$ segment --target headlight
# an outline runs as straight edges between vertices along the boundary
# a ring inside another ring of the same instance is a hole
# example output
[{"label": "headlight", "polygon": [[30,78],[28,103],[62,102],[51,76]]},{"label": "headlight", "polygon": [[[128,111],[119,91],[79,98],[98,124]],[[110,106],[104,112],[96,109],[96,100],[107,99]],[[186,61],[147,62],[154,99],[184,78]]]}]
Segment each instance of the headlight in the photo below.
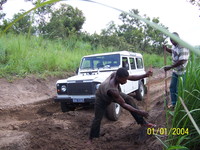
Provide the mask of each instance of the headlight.
[{"label": "headlight", "polygon": [[100,84],[97,84],[96,86],[96,90],[99,88]]},{"label": "headlight", "polygon": [[61,87],[61,91],[64,92],[66,92],[67,88],[66,85],[62,85]]}]

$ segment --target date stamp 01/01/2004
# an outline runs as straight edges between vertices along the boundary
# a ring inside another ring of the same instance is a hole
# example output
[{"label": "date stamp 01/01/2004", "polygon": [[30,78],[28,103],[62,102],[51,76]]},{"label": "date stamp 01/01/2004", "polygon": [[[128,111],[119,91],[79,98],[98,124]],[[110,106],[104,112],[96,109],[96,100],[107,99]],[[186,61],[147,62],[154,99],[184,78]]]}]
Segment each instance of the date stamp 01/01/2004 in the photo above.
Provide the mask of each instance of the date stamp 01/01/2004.
[{"label": "date stamp 01/01/2004", "polygon": [[147,128],[147,135],[188,135],[189,133],[189,129],[187,128]]}]

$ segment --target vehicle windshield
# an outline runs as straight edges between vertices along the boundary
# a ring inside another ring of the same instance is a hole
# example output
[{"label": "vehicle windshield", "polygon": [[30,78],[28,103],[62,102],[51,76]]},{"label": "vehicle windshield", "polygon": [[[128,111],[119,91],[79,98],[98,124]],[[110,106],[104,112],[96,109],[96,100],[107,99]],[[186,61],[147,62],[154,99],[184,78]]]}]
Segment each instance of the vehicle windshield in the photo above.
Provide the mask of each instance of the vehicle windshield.
[{"label": "vehicle windshield", "polygon": [[85,70],[91,70],[89,69],[93,70],[103,68],[101,69],[106,69],[110,68],[117,67],[120,65],[120,55],[118,54],[113,54],[111,55],[106,55],[98,56],[84,57],[82,60],[81,64],[80,69]]}]

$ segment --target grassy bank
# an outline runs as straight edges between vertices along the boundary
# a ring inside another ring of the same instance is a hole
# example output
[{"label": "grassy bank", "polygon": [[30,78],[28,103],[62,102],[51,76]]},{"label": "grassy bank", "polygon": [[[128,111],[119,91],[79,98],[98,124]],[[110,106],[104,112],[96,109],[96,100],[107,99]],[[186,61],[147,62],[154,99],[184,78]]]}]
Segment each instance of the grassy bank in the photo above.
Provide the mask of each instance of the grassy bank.
[{"label": "grassy bank", "polygon": [[14,35],[8,35],[0,37],[0,51],[1,55],[0,60],[0,77],[4,77],[8,75],[14,75],[23,76],[27,74],[40,74],[49,73],[49,74],[56,73],[60,73],[64,71],[71,71],[75,69],[79,64],[81,57],[90,53],[91,52],[86,49],[90,49],[90,45],[86,43],[75,41],[69,40],[71,41],[60,41],[62,40],[52,41],[47,40],[37,37],[31,37],[31,39],[27,39],[25,36],[19,35],[18,36]]},{"label": "grassy bank", "polygon": [[[189,61],[187,74],[186,75],[186,79],[183,83],[181,79],[180,81],[179,90],[179,95],[180,97],[177,106],[173,115],[172,123],[172,127],[178,129],[182,129],[179,135],[171,135],[168,137],[168,141],[170,145],[174,145],[179,146],[179,145],[183,146],[182,149],[195,150],[199,149],[200,132],[199,130],[200,124],[200,120],[199,116],[200,112],[200,88],[199,84],[200,78],[200,65],[199,56],[197,56],[193,54],[190,61]],[[186,108],[183,108],[185,104]]]},{"label": "grassy bank", "polygon": [[[65,40],[60,39],[52,41],[48,40],[38,37],[32,37],[28,38],[22,35],[15,35],[9,34],[0,37],[0,77],[15,76],[25,76],[29,74],[45,74],[49,75],[56,74],[61,74],[68,71],[74,71],[79,65],[82,56],[90,54],[106,52],[114,51],[114,48],[103,48],[99,45],[94,51],[90,44],[77,39],[73,37]],[[163,66],[163,57],[155,55],[144,54],[144,60],[147,67],[151,65],[154,67],[159,67]]]}]

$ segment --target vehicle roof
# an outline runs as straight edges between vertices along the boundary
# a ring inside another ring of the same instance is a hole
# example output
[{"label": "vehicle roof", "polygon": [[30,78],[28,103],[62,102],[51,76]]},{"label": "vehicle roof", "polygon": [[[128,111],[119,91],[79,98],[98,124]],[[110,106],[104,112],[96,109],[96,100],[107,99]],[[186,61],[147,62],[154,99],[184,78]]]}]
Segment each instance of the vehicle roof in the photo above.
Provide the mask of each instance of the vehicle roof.
[{"label": "vehicle roof", "polygon": [[86,57],[99,56],[106,55],[119,54],[125,56],[137,56],[141,57],[143,56],[139,53],[132,52],[128,51],[115,51],[117,52],[113,52],[101,53],[91,55],[83,56]]}]

